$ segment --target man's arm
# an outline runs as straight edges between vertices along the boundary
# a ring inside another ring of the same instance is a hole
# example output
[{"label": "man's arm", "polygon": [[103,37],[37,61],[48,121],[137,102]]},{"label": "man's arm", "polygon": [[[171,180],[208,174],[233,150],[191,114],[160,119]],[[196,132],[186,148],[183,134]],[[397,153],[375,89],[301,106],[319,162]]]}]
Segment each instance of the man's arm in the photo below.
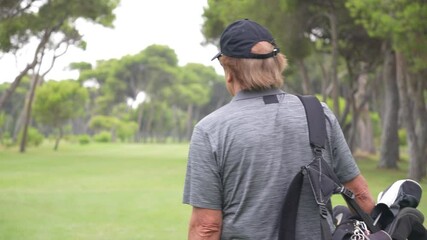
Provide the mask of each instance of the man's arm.
[{"label": "man's arm", "polygon": [[364,211],[369,214],[370,214],[375,205],[375,203],[372,196],[369,191],[367,182],[363,176],[359,174],[359,175],[344,184],[345,187],[350,190],[355,194],[355,199],[358,204],[362,209]]},{"label": "man's arm", "polygon": [[192,213],[190,221],[188,239],[191,240],[219,240],[221,235],[222,219],[222,210],[216,210],[208,209],[193,207]]}]

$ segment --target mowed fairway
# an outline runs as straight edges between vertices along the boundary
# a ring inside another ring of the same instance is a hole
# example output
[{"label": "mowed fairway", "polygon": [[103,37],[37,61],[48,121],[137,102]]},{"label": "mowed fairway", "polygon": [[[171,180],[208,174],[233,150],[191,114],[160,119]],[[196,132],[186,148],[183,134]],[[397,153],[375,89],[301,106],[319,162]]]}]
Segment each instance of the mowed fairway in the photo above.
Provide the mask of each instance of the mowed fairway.
[{"label": "mowed fairway", "polygon": [[127,239],[185,239],[190,208],[181,203],[188,145],[112,144],[90,144],[85,146],[65,144],[60,146],[59,151],[54,152],[51,145],[28,149],[27,153],[21,154],[15,149],[8,150],[0,149],[0,240],[24,239],[33,240],[62,239]]},{"label": "mowed fairway", "polygon": [[[0,149],[0,240],[70,240],[111,240],[151,240],[186,239],[188,221],[191,207],[181,204],[188,148],[187,144],[91,144],[84,146],[69,144],[62,144],[57,152],[52,150],[53,144],[46,144],[38,148],[31,148],[24,154],[18,153],[17,149]],[[374,196],[396,180],[405,178],[408,164],[400,163],[402,170],[380,170],[376,168],[377,162],[373,159],[365,158],[358,161],[359,166],[367,179]],[[424,195],[418,208],[425,214],[427,210],[427,199]],[[334,203],[340,204],[343,199],[339,196],[334,196]],[[425,190],[427,186],[424,180],[421,184]]]}]

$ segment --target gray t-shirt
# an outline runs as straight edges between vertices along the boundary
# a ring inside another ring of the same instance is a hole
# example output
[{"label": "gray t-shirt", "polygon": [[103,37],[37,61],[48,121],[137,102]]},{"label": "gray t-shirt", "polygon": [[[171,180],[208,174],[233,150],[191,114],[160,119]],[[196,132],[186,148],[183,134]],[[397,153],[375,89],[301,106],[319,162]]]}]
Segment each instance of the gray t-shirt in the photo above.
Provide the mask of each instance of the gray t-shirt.
[{"label": "gray t-shirt", "polygon": [[[223,214],[222,239],[243,239],[266,240],[277,239],[279,215],[289,184],[301,167],[311,162],[313,155],[309,143],[307,122],[304,108],[298,97],[276,89],[271,89],[259,92],[241,91],[226,105],[207,116],[195,126],[191,141],[185,182],[183,202],[196,207],[221,210]],[[346,182],[357,176],[360,172],[346,143],[337,119],[326,105],[322,103],[326,117],[328,138],[324,152],[325,159],[333,168],[341,182]],[[320,218],[317,206],[311,192],[308,181],[304,181],[303,191],[301,195],[297,220],[296,239],[318,240],[320,235]],[[278,103],[265,103],[263,97],[269,95],[277,95]]]}]

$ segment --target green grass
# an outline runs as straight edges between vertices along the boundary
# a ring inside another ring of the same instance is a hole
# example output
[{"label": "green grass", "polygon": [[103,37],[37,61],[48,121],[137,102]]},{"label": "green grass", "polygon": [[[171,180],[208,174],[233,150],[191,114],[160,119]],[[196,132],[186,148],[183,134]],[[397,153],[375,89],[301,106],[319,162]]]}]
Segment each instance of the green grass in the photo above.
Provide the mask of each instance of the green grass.
[{"label": "green grass", "polygon": [[54,239],[160,239],[185,239],[190,208],[181,203],[187,151],[188,145],[131,145],[93,144],[85,146],[63,144],[58,152],[54,152],[51,145],[30,149],[24,154],[18,153],[16,149],[0,150],[0,240],[24,239],[39,240]]},{"label": "green grass", "polygon": [[[48,240],[52,239],[71,240],[96,240],[109,239],[117,240],[186,239],[188,220],[191,208],[181,203],[188,145],[180,144],[157,145],[153,144],[91,144],[82,146],[62,143],[58,152],[52,150],[52,144],[30,149],[24,154],[18,153],[18,149],[0,149],[0,240]],[[381,170],[376,168],[377,163],[375,159],[365,157],[358,162],[374,196],[396,180],[406,178],[407,164],[403,162],[400,170]],[[418,209],[427,214],[427,201],[424,197]],[[425,190],[427,186],[425,181],[421,184]]]}]

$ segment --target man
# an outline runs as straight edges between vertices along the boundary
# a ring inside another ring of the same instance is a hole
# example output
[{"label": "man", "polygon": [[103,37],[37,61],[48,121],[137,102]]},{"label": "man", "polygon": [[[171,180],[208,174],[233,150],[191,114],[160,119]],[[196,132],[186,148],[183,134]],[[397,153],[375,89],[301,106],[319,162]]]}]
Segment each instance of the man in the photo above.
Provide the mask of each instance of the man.
[{"label": "man", "polygon": [[[227,89],[234,97],[230,103],[215,111],[203,119],[195,126],[190,146],[183,202],[193,206],[189,229],[189,239],[240,239],[269,240],[278,238],[278,226],[280,210],[290,182],[302,165],[309,163],[313,157],[309,142],[305,111],[298,97],[279,90],[283,83],[282,74],[288,63],[284,55],[280,53],[269,31],[255,22],[246,19],[234,22],[225,29],[220,38],[220,51],[213,59],[218,58],[224,69]],[[327,106],[323,105],[327,121],[328,137],[324,156],[342,182],[356,194],[358,202],[365,211],[370,212],[374,206],[374,202],[346,143],[337,120]],[[320,239],[320,219],[317,206],[309,188],[303,187],[309,190],[302,193],[297,221],[297,239],[305,240]]]}]

